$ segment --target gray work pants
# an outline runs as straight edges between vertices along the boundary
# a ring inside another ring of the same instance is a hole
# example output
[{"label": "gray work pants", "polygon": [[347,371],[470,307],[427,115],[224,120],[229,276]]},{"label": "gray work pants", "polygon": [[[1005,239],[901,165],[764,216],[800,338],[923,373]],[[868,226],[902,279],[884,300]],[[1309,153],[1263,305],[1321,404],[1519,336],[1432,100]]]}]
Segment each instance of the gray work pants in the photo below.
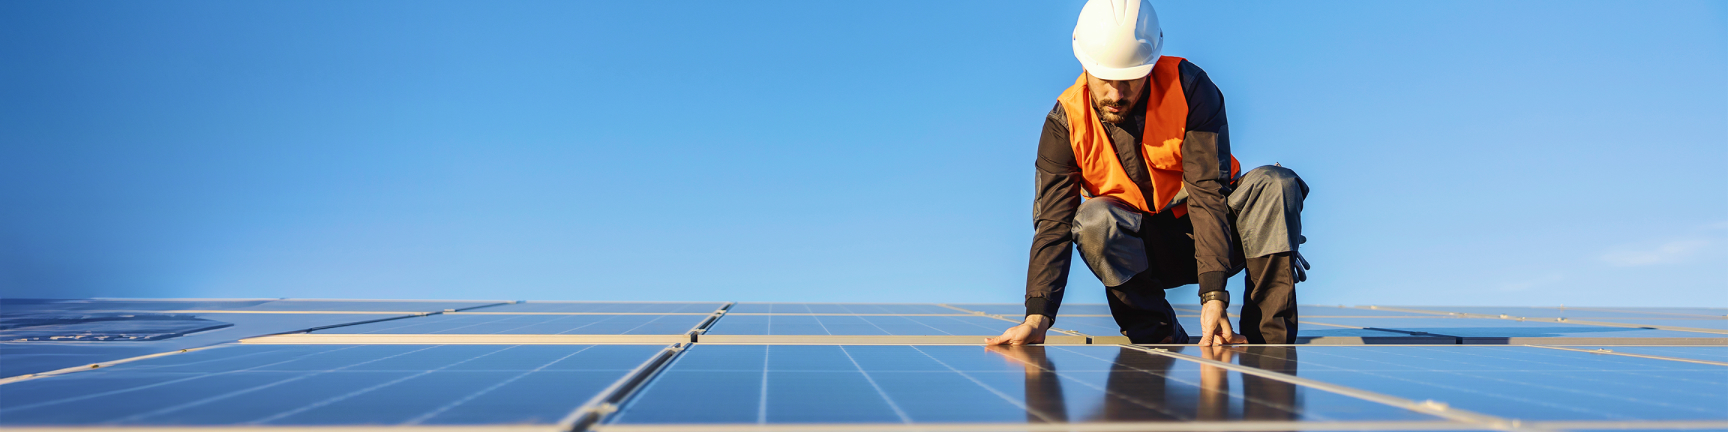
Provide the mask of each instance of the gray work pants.
[{"label": "gray work pants", "polygon": [[[1072,229],[1081,258],[1109,290],[1108,300],[1122,332],[1137,343],[1187,343],[1188,336],[1177,320],[1162,290],[1198,282],[1191,223],[1186,217],[1174,218],[1167,213],[1147,214],[1121,200],[1105,197],[1085,200],[1076,213]],[[1302,277],[1294,267],[1299,264],[1298,246],[1302,243],[1300,212],[1309,187],[1290,169],[1263,165],[1236,178],[1234,191],[1228,196],[1228,219],[1233,229],[1230,276],[1247,269],[1249,273],[1238,330],[1255,343],[1293,343],[1296,335],[1296,312],[1294,286]]]}]

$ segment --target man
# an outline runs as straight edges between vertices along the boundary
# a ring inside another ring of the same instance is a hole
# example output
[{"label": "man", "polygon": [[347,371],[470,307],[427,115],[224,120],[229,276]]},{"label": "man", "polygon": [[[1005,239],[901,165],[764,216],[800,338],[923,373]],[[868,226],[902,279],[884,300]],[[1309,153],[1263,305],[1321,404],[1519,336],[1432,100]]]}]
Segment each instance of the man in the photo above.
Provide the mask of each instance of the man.
[{"label": "man", "polygon": [[[1041,343],[1061,306],[1074,248],[1107,289],[1110,309],[1123,334],[1135,343],[1190,343],[1190,338],[1164,295],[1164,289],[1198,283],[1202,308],[1200,345],[1247,343],[1294,343],[1297,331],[1294,285],[1305,278],[1306,263],[1296,251],[1302,241],[1299,213],[1308,188],[1294,172],[1280,166],[1263,166],[1242,174],[1231,150],[1222,94],[1199,67],[1181,58],[1160,56],[1163,36],[1150,3],[1144,0],[1091,0],[1083,7],[1073,37],[1073,51],[1085,70],[1047,115],[1038,151],[1034,234],[1029,263],[1025,321],[986,342],[991,345]],[[1227,319],[1227,277],[1248,270],[1238,335]]]}]

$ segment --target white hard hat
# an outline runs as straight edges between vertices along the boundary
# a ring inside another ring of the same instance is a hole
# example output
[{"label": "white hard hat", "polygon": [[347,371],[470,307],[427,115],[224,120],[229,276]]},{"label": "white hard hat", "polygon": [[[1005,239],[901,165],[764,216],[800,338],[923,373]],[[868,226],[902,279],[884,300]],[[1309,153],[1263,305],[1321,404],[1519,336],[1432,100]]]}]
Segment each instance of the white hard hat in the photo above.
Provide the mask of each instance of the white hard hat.
[{"label": "white hard hat", "polygon": [[1073,47],[1075,55],[1088,73],[1097,78],[1109,80],[1137,79],[1148,75],[1159,58],[1163,46],[1162,35],[1155,11],[1148,0],[1090,0],[1083,7],[1073,34]]}]

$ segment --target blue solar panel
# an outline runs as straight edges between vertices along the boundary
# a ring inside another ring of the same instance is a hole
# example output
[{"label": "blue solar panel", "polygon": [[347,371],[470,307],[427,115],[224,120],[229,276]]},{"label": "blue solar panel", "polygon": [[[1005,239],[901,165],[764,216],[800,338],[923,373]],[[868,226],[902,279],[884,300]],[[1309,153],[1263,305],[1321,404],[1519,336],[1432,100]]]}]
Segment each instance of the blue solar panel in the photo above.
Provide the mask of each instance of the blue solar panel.
[{"label": "blue solar panel", "polygon": [[1529,420],[1728,420],[1728,367],[1692,363],[1526,347],[1454,346],[1410,347],[1335,346],[1304,346],[1300,347],[1258,347],[1244,355],[1244,365],[1250,360],[1265,362],[1278,361],[1298,369],[1301,377],[1417,400],[1436,400],[1457,408],[1490,415]]},{"label": "blue solar panel", "polygon": [[[1092,336],[1121,336],[1120,327],[1112,317],[1066,317],[1058,316],[1054,325],[1055,328],[1075,331]],[[1361,329],[1341,328],[1313,325],[1298,327],[1298,337],[1408,337],[1407,333]],[[1201,333],[1201,325],[1199,316],[1179,315],[1177,319],[1187,333],[1196,337]],[[1232,317],[1228,320],[1235,330],[1240,332],[1241,328],[1237,318]]]},{"label": "blue solar panel", "polygon": [[177,426],[190,425],[377,425],[552,424],[665,347],[633,345],[445,345],[318,346],[314,345],[238,345],[138,361],[105,369],[5,384],[5,405],[0,410],[0,424],[11,427],[37,425]]},{"label": "blue solar panel", "polygon": [[[968,310],[1000,315],[1021,316],[1025,315],[1025,306],[1021,304],[950,304],[955,307]],[[1076,315],[1111,315],[1107,304],[1064,303],[1059,307],[1058,317]]]},{"label": "blue solar panel", "polygon": [[134,342],[124,341],[80,342],[65,343],[55,342],[24,342],[0,344],[0,376],[8,377],[85,365],[214,344],[270,334],[307,330],[313,328],[391,318],[396,316],[368,314],[270,314],[227,313],[195,313],[190,315],[209,321],[232,324],[231,326],[154,341]]},{"label": "blue solar panel", "polygon": [[897,316],[824,316],[802,315],[733,315],[729,314],[716,321],[705,334],[712,335],[982,335],[995,336],[1016,323],[983,316],[921,316],[917,315]]},{"label": "blue solar panel", "polygon": [[34,299],[0,299],[0,314],[34,313],[56,311],[167,311],[182,310],[275,312],[284,311],[336,312],[351,311],[422,312],[437,312],[449,309],[463,309],[501,303],[488,301],[405,300],[287,300],[264,299],[246,300],[192,300],[100,299],[78,300]]},{"label": "blue solar panel", "polygon": [[495,301],[395,301],[373,300],[279,300],[239,309],[243,311],[322,311],[329,312],[352,311],[398,311],[421,312],[437,312],[449,310],[461,310],[502,303]]},{"label": "blue solar panel", "polygon": [[1721,330],[1728,331],[1728,319],[1712,319],[1708,318],[1686,319],[1664,318],[1596,318],[1589,321],[1647,326],[1677,327]]},{"label": "blue solar panel", "polygon": [[1411,306],[1407,308],[1444,312],[1489,315],[1505,315],[1513,317],[1550,318],[1569,318],[1594,319],[1641,317],[1651,318],[1674,317],[1671,315],[1664,315],[1648,313],[1609,311],[1593,309],[1562,308],[1554,307],[1511,307],[1489,306],[1463,307],[1457,306]]},{"label": "blue solar panel", "polygon": [[1367,328],[1376,328],[1462,337],[1497,337],[1501,338],[1522,337],[1631,338],[1699,338],[1722,337],[1718,334],[1585,325],[1538,321],[1523,321],[1489,318],[1465,318],[1434,317],[1430,318],[1303,318],[1302,321]]},{"label": "blue solar panel", "polygon": [[841,304],[837,303],[740,303],[729,309],[729,313],[775,313],[798,314],[818,313],[825,314],[960,314],[965,312],[932,304],[880,304],[858,303]]},{"label": "blue solar panel", "polygon": [[1158,421],[1226,420],[1436,420],[1423,414],[1189,362],[1118,347],[1029,347],[990,349],[974,346],[919,346],[697,345],[681,356],[613,418],[616,424],[809,423],[857,422],[876,423]]},{"label": "blue solar panel", "polygon": [[500,313],[518,313],[525,312],[550,313],[712,313],[724,306],[722,302],[527,302],[523,303],[493,306],[475,310],[477,312]]},{"label": "blue solar panel", "polygon": [[613,335],[685,334],[708,317],[701,315],[519,315],[497,314],[443,314],[335,328],[316,332],[320,334],[588,334]]},{"label": "blue solar panel", "polygon": [[1568,347],[1568,348],[1587,349],[1601,349],[1619,353],[1668,357],[1728,363],[1728,346],[1609,346],[1605,347],[1589,346]]}]

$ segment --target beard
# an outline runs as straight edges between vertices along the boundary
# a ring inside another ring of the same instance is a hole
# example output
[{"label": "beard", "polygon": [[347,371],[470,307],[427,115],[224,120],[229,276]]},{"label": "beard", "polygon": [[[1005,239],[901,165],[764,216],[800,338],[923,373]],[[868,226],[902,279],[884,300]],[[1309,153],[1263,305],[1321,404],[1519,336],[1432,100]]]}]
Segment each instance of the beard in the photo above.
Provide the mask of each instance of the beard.
[{"label": "beard", "polygon": [[[1122,123],[1126,121],[1131,113],[1132,103],[1117,99],[1107,100],[1101,100],[1093,99],[1093,106],[1094,110],[1102,121],[1110,123]],[[1118,113],[1113,113],[1106,110],[1105,107],[1114,107],[1118,109]]]}]

